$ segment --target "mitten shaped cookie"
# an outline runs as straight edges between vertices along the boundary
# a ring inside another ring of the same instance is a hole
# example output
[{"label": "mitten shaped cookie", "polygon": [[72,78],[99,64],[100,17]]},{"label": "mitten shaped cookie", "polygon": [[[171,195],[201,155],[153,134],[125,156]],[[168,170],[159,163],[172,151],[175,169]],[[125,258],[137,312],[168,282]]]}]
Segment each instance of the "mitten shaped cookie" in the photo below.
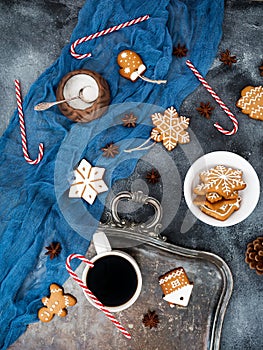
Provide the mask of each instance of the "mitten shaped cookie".
[{"label": "mitten shaped cookie", "polygon": [[142,75],[146,70],[147,69],[139,55],[133,51],[129,50],[125,50],[121,52],[120,52],[117,57],[117,62],[120,67],[119,74],[125,78],[134,82],[139,78],[147,82],[159,84],[164,84],[168,81],[164,80],[154,80],[149,78]]},{"label": "mitten shaped cookie", "polygon": [[38,318],[43,322],[47,322],[51,321],[55,314],[56,314],[61,317],[65,317],[67,314],[67,310],[65,309],[69,306],[72,306],[76,304],[76,299],[72,296],[68,294],[64,294],[62,287],[56,284],[51,284],[50,287],[50,297],[46,297],[42,298],[42,302],[45,306],[38,310]]},{"label": "mitten shaped cookie", "polygon": [[250,118],[256,119],[259,120],[263,120],[263,86],[254,87],[250,86],[246,86],[241,92],[241,96],[243,96],[238,100],[236,106],[242,109],[242,113],[247,114],[248,114]]},{"label": "mitten shaped cookie", "polygon": [[121,67],[119,71],[120,75],[127,79],[132,80],[130,81],[134,82],[138,79],[140,75],[144,73],[147,69],[139,55],[133,51],[129,50],[124,50],[118,54],[117,61],[119,66]]}]

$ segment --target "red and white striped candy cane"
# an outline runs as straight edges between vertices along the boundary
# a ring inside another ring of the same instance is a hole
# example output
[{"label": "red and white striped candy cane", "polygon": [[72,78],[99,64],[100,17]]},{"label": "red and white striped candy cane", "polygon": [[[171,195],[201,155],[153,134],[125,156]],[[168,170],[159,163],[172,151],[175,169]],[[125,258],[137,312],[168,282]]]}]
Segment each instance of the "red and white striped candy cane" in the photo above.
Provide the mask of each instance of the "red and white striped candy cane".
[{"label": "red and white striped candy cane", "polygon": [[43,157],[43,152],[44,148],[43,143],[39,143],[39,151],[37,159],[33,160],[29,157],[27,146],[27,141],[26,134],[25,123],[22,105],[21,89],[19,80],[15,80],[16,99],[17,103],[19,119],[21,137],[23,154],[26,161],[30,164],[35,165],[39,163]]},{"label": "red and white striped candy cane", "polygon": [[121,331],[123,335],[129,339],[131,339],[131,336],[126,330],[116,319],[105,307],[97,298],[88,288],[79,277],[75,274],[71,268],[70,263],[71,260],[75,258],[79,259],[84,262],[88,264],[91,268],[94,266],[92,262],[88,260],[85,256],[77,254],[72,254],[67,257],[66,263],[66,267],[68,272],[71,276],[79,285],[98,307],[101,311],[103,311],[105,315],[109,318],[111,322],[113,322],[116,327]]},{"label": "red and white striped candy cane", "polygon": [[200,73],[192,63],[190,60],[185,61],[187,65],[203,85],[206,89],[220,106],[232,121],[234,126],[232,130],[230,131],[226,130],[220,126],[218,122],[217,121],[214,125],[217,129],[219,131],[225,135],[232,135],[236,133],[238,129],[238,123],[237,119],[228,108],[216,93],[211,87]]},{"label": "red and white striped candy cane", "polygon": [[77,59],[81,59],[86,58],[91,56],[91,53],[81,54],[76,53],[75,50],[78,45],[83,43],[108,34],[126,27],[128,27],[144,21],[148,20],[150,16],[149,15],[145,15],[129,21],[120,24],[89,35],[78,39],[72,44],[70,48],[70,52],[73,57]]}]

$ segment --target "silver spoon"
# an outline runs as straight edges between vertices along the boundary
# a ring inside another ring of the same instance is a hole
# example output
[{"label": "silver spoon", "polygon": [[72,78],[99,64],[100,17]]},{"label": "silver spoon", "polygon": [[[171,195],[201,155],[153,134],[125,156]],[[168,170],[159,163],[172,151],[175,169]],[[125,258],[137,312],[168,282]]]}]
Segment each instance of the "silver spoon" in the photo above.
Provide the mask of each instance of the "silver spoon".
[{"label": "silver spoon", "polygon": [[85,89],[89,88],[91,86],[86,86],[81,89],[80,90],[78,96],[73,97],[71,98],[58,101],[52,102],[42,102],[36,105],[34,108],[35,111],[43,111],[48,109],[54,106],[65,102],[69,102],[76,99],[81,99],[83,102],[88,103],[92,103],[96,101],[96,99],[92,101],[89,101],[84,98],[84,93]]}]

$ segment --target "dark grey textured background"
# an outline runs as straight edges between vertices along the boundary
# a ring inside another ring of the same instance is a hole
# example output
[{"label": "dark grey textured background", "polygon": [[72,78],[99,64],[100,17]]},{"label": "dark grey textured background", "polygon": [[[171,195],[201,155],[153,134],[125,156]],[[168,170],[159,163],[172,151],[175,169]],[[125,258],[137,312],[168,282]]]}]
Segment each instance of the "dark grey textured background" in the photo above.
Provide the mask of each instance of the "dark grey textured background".
[{"label": "dark grey textured background", "polygon": [[[222,40],[218,52],[229,48],[239,61],[231,68],[225,66],[216,58],[206,78],[212,86],[239,119],[240,127],[238,134],[231,137],[225,137],[217,132],[213,126],[213,121],[219,121],[223,126],[231,128],[231,123],[203,87],[199,87],[193,94],[186,99],[180,110],[181,114],[191,117],[191,128],[201,146],[201,150],[205,153],[218,150],[225,150],[235,152],[249,161],[255,169],[262,184],[263,123],[251,119],[239,112],[235,105],[240,95],[241,89],[247,85],[261,85],[263,81],[258,69],[263,60],[263,2],[257,1],[230,0],[225,2],[225,15]],[[0,0],[0,41],[1,45],[0,66],[1,75],[0,82],[0,133],[4,131],[16,106],[13,81],[18,77],[21,81],[24,95],[32,83],[60,54],[62,47],[69,41],[70,35],[76,23],[78,13],[84,2],[83,0],[25,1],[8,1]],[[248,268],[244,261],[246,246],[248,242],[263,234],[262,221],[263,200],[262,195],[255,211],[243,222],[233,227],[225,228],[214,228],[197,220],[187,233],[180,233],[182,224],[187,212],[187,207],[182,195],[179,208],[172,222],[165,231],[171,242],[182,246],[202,250],[210,251],[222,257],[231,268],[234,279],[234,290],[226,314],[222,332],[221,349],[226,350],[236,349],[249,350],[263,349],[263,279]],[[144,173],[152,167],[148,163],[141,161],[133,175],[126,181],[120,181],[114,190],[145,188]],[[186,157],[182,147],[171,154],[183,181],[191,162]],[[210,101],[216,107],[211,121],[199,116],[195,109],[201,101],[205,102]],[[150,195],[161,197],[162,184],[146,186]],[[169,172],[161,160],[158,168],[162,169],[167,179]],[[199,157],[199,148],[193,156],[193,160]],[[171,189],[170,198],[178,194]],[[164,209],[170,216],[170,209],[168,205]]]}]

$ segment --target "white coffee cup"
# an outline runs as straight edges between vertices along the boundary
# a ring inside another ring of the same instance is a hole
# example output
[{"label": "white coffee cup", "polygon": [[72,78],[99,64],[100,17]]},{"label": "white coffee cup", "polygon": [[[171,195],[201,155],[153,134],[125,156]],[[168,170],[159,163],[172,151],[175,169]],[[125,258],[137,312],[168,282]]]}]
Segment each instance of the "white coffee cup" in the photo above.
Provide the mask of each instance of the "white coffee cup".
[{"label": "white coffee cup", "polygon": [[[117,261],[116,257],[120,258],[120,264],[125,265],[131,272],[133,277],[133,281],[134,285],[132,290],[132,294],[129,299],[119,305],[107,305],[101,300],[100,300],[99,296],[94,293],[98,298],[110,312],[118,312],[124,310],[133,305],[139,296],[141,291],[142,285],[142,278],[140,269],[136,261],[128,254],[122,251],[116,250],[112,250],[109,242],[104,232],[96,232],[93,236],[93,241],[95,249],[97,254],[90,260],[95,266],[91,268],[88,264],[85,268],[82,275],[82,280],[90,289],[89,282],[89,278],[88,273],[92,274],[96,271],[95,267],[98,266],[98,260],[100,260],[99,265],[103,264],[103,257],[104,261],[109,260],[107,257],[115,257],[112,259]],[[98,307],[94,302],[86,293],[84,293],[89,302],[94,306],[98,308]],[[125,275],[122,275],[124,279],[129,278]],[[137,280],[137,284],[135,287],[135,276]]]}]

